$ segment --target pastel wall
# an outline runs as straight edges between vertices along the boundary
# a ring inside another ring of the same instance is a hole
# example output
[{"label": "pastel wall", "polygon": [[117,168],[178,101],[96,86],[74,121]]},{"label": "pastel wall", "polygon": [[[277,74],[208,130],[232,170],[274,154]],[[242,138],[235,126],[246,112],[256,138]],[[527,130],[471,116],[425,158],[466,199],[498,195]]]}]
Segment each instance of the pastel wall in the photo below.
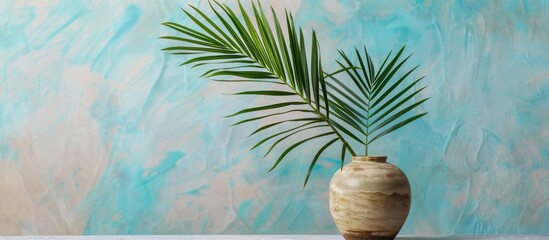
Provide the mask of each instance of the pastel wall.
[{"label": "pastel wall", "polygon": [[[331,176],[338,168],[338,149],[331,149],[319,162],[307,188],[301,188],[311,154],[307,146],[294,153],[274,172],[266,174],[274,159],[262,157],[263,151],[248,151],[255,139],[247,139],[251,126],[227,127],[236,120],[221,117],[239,108],[259,104],[261,100],[221,95],[239,87],[197,78],[201,71],[179,66],[183,58],[165,55],[160,49],[169,45],[156,37],[173,33],[159,24],[164,21],[178,21],[191,26],[178,9],[188,3],[207,11],[207,1],[0,1],[0,235],[47,234],[292,234],[300,233],[337,234],[327,206],[327,188]],[[350,50],[355,46],[366,45],[377,59],[404,44],[414,53],[409,65],[422,64],[416,76],[427,75],[424,83],[431,100],[421,109],[431,112],[425,118],[377,142],[373,147],[373,154],[385,154],[409,176],[414,194],[412,210],[403,230],[405,234],[549,233],[549,51],[549,2],[540,0],[526,1],[413,1],[288,0],[284,1],[262,1],[264,6],[272,4],[279,13],[285,8],[294,13],[299,24],[307,29],[316,28],[326,61],[337,58],[337,49]]]}]

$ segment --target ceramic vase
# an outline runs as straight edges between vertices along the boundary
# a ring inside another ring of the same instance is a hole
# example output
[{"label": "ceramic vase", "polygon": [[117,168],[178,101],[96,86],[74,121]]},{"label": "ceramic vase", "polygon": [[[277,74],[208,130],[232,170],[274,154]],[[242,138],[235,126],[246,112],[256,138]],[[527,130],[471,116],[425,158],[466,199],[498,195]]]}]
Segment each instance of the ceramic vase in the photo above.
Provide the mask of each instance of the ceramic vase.
[{"label": "ceramic vase", "polygon": [[409,182],[405,174],[396,166],[387,162],[387,156],[354,156],[351,162],[335,173],[330,183],[329,194],[330,211],[338,229],[347,240],[370,239],[394,239],[403,225],[408,215],[411,202],[411,194]]}]

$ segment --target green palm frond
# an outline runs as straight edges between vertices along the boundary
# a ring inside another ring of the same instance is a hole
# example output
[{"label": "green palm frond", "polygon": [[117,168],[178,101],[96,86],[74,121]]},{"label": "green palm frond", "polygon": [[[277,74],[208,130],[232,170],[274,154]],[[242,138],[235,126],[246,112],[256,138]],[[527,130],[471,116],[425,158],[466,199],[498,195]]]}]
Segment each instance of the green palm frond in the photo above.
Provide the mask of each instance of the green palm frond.
[{"label": "green palm frond", "polygon": [[[329,76],[330,80],[327,84],[330,92],[335,92],[346,102],[341,104],[341,109],[349,109],[341,118],[348,118],[355,125],[361,128],[360,132],[364,138],[365,155],[368,155],[368,145],[379,138],[400,128],[424,116],[428,113],[408,114],[414,109],[425,102],[428,98],[410,103],[425,87],[415,90],[414,88],[424,77],[419,78],[406,85],[405,81],[418,66],[414,67],[398,78],[394,78],[411,55],[400,60],[406,47],[402,47],[396,55],[392,57],[390,52],[386,57],[380,67],[376,69],[368,52],[365,47],[362,54],[357,48],[355,51],[359,64],[357,68],[350,59],[343,51],[339,52],[344,61],[337,64],[342,68],[339,72],[345,72],[350,79],[349,83],[344,83],[333,76]],[[355,108],[355,111],[348,111]],[[354,91],[350,89],[358,89]]]},{"label": "green palm frond", "polygon": [[[412,110],[423,103],[426,99],[411,104],[407,103],[418,94],[423,88],[414,91],[414,87],[421,78],[401,88],[405,80],[416,68],[411,69],[395,81],[394,77],[409,57],[400,60],[404,47],[393,57],[389,54],[379,68],[375,68],[372,60],[365,48],[363,54],[356,50],[358,63],[353,63],[345,53],[340,51],[343,61],[335,61],[341,69],[330,74],[326,73],[322,65],[320,47],[316,34],[313,30],[308,45],[302,29],[295,26],[292,14],[285,12],[284,16],[286,23],[283,27],[272,7],[272,18],[270,24],[260,4],[252,2],[252,11],[248,11],[238,2],[240,18],[226,5],[214,1],[208,3],[215,16],[214,20],[192,5],[189,10],[182,9],[183,13],[192,21],[192,28],[171,21],[162,24],[178,32],[180,36],[165,36],[160,38],[173,41],[177,45],[162,49],[176,55],[184,55],[189,57],[180,65],[188,65],[192,67],[213,66],[203,72],[201,77],[236,83],[245,83],[260,89],[237,92],[233,95],[263,96],[273,100],[269,104],[242,109],[226,117],[245,116],[233,126],[261,120],[272,120],[253,131],[250,136],[280,127],[288,128],[272,133],[258,141],[251,149],[255,149],[264,145],[268,146],[265,156],[274,152],[275,147],[288,143],[290,138],[301,138],[284,148],[277,157],[269,172],[275,169],[285,157],[298,147],[311,141],[322,141],[310,163],[304,184],[305,186],[317,161],[325,150],[336,143],[341,144],[341,168],[347,153],[356,156],[352,146],[363,145],[367,156],[368,145],[379,138],[425,115],[423,113],[407,117]],[[342,82],[337,76],[344,72],[351,81]],[[274,117],[282,117],[283,120],[273,121]]]},{"label": "green palm frond", "polygon": [[[199,30],[173,22],[162,23],[184,36],[166,36],[160,38],[176,41],[179,45],[163,49],[174,54],[187,55],[191,58],[181,64],[194,67],[215,64],[215,68],[204,72],[202,76],[208,78],[217,77],[228,78],[224,81],[255,83],[277,83],[285,86],[284,90],[275,89],[246,91],[235,93],[235,95],[256,95],[272,97],[276,101],[270,104],[243,109],[227,117],[232,117],[241,115],[256,114],[261,116],[249,116],[233,125],[237,125],[277,116],[283,116],[284,120],[267,124],[259,127],[251,135],[288,123],[298,124],[286,130],[272,134],[258,142],[252,149],[271,142],[267,155],[281,142],[305,132],[313,133],[288,147],[280,154],[270,170],[275,169],[279,164],[292,150],[312,140],[322,139],[325,143],[319,149],[312,161],[304,185],[307,183],[313,167],[323,151],[336,142],[341,142],[343,150],[355,154],[340,132],[354,135],[338,123],[330,119],[331,115],[345,115],[346,110],[341,109],[342,101],[329,95],[317,39],[313,30],[310,44],[306,45],[302,29],[295,26],[292,15],[286,11],[285,18],[287,24],[283,27],[273,9],[272,27],[259,3],[252,3],[253,14],[249,14],[239,2],[240,18],[226,5],[210,1],[210,6],[217,18],[212,19],[199,9],[191,6],[196,15],[182,8],[184,13]],[[295,116],[295,112],[303,113],[310,116]]]}]

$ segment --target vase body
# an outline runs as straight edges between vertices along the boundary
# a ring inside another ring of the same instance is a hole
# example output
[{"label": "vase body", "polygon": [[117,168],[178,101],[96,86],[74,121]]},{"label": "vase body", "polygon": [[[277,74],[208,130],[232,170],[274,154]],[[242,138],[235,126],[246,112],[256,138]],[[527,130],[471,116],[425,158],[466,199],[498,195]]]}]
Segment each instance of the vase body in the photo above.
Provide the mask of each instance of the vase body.
[{"label": "vase body", "polygon": [[352,162],[346,165],[335,173],[330,183],[329,194],[330,211],[338,229],[347,240],[370,239],[394,239],[403,225],[408,215],[411,202],[411,194],[409,182],[405,174],[396,166],[386,162],[387,156],[354,156]]}]

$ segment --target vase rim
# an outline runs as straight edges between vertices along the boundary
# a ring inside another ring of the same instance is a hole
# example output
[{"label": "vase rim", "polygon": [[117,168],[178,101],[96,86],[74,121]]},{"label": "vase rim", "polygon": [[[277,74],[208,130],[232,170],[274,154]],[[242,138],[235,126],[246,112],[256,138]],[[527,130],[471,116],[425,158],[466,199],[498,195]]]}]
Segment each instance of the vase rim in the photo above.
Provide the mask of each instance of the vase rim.
[{"label": "vase rim", "polygon": [[354,161],[362,161],[379,162],[386,162],[387,160],[387,156],[383,155],[370,155],[366,156],[362,155],[356,155],[358,156],[353,156],[352,159]]}]

